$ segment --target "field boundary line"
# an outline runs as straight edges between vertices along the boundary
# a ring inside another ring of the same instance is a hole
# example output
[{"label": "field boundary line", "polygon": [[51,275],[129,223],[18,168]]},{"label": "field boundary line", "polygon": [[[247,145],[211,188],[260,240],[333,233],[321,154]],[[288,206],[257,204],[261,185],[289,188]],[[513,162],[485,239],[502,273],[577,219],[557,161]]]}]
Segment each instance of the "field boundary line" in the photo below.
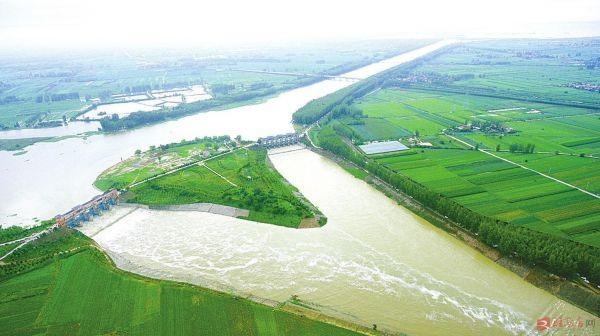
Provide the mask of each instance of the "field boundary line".
[{"label": "field boundary line", "polygon": [[194,165],[200,165],[210,160],[226,155],[230,154],[242,149],[248,149],[246,148],[256,145],[254,142],[247,145],[240,147],[234,149],[220,154],[215,155],[206,159],[193,162],[177,167],[173,169],[154,176],[148,178],[135,183],[128,186],[127,189],[137,186],[141,184],[170,174],[184,169],[190,167]]},{"label": "field boundary line", "polygon": [[12,254],[17,250],[42,236],[46,233],[51,231],[58,227],[56,223],[48,228],[42,231],[37,232],[33,234],[23,238],[23,239],[11,242],[12,243],[19,242],[23,242],[14,248],[2,256],[0,256],[0,261],[3,260]]},{"label": "field boundary line", "polygon": [[[543,173],[520,164],[499,156],[487,151],[477,148],[476,150],[499,159],[535,173],[559,183],[580,191],[593,197],[600,200],[600,196],[591,192],[568,183]],[[447,136],[466,145],[471,148],[475,150],[475,147],[467,142],[446,133],[443,133]]]},{"label": "field boundary line", "polygon": [[224,180],[230,184],[235,187],[239,187],[238,185],[232,182],[228,179],[211,168],[207,166],[204,162],[202,162],[197,165],[207,168],[210,171]]}]

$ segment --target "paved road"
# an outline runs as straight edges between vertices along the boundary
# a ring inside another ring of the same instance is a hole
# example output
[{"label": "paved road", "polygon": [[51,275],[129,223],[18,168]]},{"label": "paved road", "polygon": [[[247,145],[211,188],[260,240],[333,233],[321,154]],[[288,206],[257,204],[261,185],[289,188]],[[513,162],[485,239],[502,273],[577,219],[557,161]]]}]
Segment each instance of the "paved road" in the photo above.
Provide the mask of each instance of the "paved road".
[{"label": "paved road", "polygon": [[198,165],[206,168],[210,171],[224,180],[230,184],[235,187],[238,187],[238,185],[232,182],[228,179],[214,170],[207,166],[204,162],[199,162]]},{"label": "paved road", "polygon": [[4,255],[0,257],[0,261],[6,258],[12,254],[17,250],[27,244],[39,238],[40,237],[44,234],[58,227],[58,226],[59,225],[55,224],[45,230],[34,233],[26,237],[11,241],[0,244],[0,246],[6,245],[19,242],[23,242],[17,246],[13,249]]}]

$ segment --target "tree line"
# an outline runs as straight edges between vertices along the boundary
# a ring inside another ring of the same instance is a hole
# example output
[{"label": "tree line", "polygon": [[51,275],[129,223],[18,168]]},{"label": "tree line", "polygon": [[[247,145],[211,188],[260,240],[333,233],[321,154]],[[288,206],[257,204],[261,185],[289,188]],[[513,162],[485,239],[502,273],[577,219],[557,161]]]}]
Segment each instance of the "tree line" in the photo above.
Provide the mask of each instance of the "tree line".
[{"label": "tree line", "polygon": [[331,125],[327,125],[318,134],[319,143],[324,148],[350,161],[410,196],[429,208],[443,214],[463,228],[475,235],[479,240],[490,246],[494,246],[503,254],[517,258],[531,265],[538,265],[553,273],[568,277],[579,275],[583,276],[593,283],[600,284],[600,249],[563,238],[507,223],[478,213],[439,193],[435,192],[406,176],[387,167],[360,153],[347,143],[343,138]]},{"label": "tree line", "polygon": [[46,94],[37,96],[35,100],[36,102],[37,103],[52,102],[68,100],[76,99],[80,99],[80,94],[77,92],[70,92],[68,93],[62,93]]},{"label": "tree line", "polygon": [[512,153],[518,152],[521,153],[527,153],[531,154],[534,153],[535,148],[535,144],[528,143],[526,144],[514,143],[510,145],[509,146],[509,151]]},{"label": "tree line", "polygon": [[293,114],[293,122],[307,125],[315,122],[342,105],[350,106],[354,100],[380,88],[390,87],[396,85],[396,78],[408,75],[414,69],[420,65],[436,57],[442,53],[454,47],[446,47],[438,50],[418,59],[405,63],[387,70],[381,73],[366,79],[318,99],[312,100]]}]

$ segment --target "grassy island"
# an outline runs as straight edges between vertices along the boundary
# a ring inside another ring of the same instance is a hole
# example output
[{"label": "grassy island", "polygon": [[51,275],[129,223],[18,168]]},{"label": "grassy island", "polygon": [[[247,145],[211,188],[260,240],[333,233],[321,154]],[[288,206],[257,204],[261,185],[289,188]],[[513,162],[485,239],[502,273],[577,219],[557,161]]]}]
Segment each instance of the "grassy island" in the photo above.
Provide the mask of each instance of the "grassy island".
[{"label": "grassy island", "polygon": [[238,142],[231,141],[227,136],[194,140],[152,148],[144,153],[140,151],[134,156],[108,169],[99,176],[94,185],[103,190],[115,187],[124,190],[123,198],[127,202],[158,206],[200,203],[213,203],[249,210],[248,220],[298,228],[302,221],[311,221],[316,223],[315,214],[316,209],[300,196],[296,189],[285,181],[268,162],[266,150]]}]

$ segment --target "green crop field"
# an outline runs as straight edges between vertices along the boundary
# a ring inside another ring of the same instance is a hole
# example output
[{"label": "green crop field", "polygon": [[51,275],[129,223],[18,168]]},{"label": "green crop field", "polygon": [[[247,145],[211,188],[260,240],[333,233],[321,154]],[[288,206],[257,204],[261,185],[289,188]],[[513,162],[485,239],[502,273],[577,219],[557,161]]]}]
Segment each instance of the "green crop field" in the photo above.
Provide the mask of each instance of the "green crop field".
[{"label": "green crop field", "polygon": [[[180,51],[159,49],[138,51],[129,50],[129,54],[108,52],[102,53],[71,53],[60,57],[54,56],[45,58],[39,55],[7,54],[0,59],[0,129],[7,128],[41,126],[44,122],[61,120],[63,116],[70,119],[99,99],[103,102],[114,102],[112,95],[135,93],[144,94],[148,91],[202,84],[216,97],[232,96],[241,97],[260,97],[303,85],[313,82],[316,78],[292,74],[339,74],[423,45],[428,41],[404,40],[377,41],[348,41],[336,43],[303,43],[301,47],[272,44],[255,49],[244,50],[239,48],[214,50],[210,49]],[[261,73],[252,71],[291,73],[292,75]],[[239,98],[246,102],[250,100]]]},{"label": "green crop field", "polygon": [[[362,117],[344,117],[339,120],[354,130],[360,141],[385,140],[390,139],[392,134],[408,145],[408,139],[418,132],[420,140],[432,143],[437,148],[467,148],[442,134],[442,130],[455,127],[460,119],[460,124],[495,121],[513,129],[514,133],[488,133],[480,131],[464,132],[453,132],[455,136],[473,145],[493,151],[499,150],[498,154],[503,156],[525,158],[518,163],[597,193],[600,180],[597,157],[600,157],[600,112],[588,109],[545,104],[520,102],[508,99],[397,89],[386,89],[358,100],[354,105],[362,111]],[[535,154],[508,153],[512,144],[535,144]],[[541,113],[526,113],[533,110]],[[497,115],[503,118],[498,118],[490,115]]]},{"label": "green crop field", "polygon": [[[55,258],[28,271],[24,271],[0,281],[0,335],[220,335],[354,335],[354,332],[237,297],[190,285],[146,278],[118,270],[109,262],[104,254],[92,247],[88,238],[70,239],[72,234],[62,238],[78,243],[59,244],[61,249],[88,246],[80,251],[67,257]],[[25,253],[18,258],[17,263],[26,264],[32,255]],[[55,250],[44,245],[46,254],[52,254]],[[8,266],[0,265],[0,270]]]},{"label": "green crop field", "polygon": [[474,42],[466,43],[415,69],[415,73],[426,74],[428,76],[412,79],[410,85],[462,92],[474,92],[533,100],[600,107],[600,103],[597,97],[598,93],[570,86],[575,83],[600,84],[596,69],[584,65],[600,53],[600,44],[597,39],[565,39],[563,40],[511,40]]},{"label": "green crop field", "polygon": [[131,184],[154,176],[179,166],[211,157],[228,150],[235,145],[227,135],[223,137],[211,137],[199,138],[189,141],[181,140],[183,142],[159,146],[157,149],[153,146],[148,150],[143,152],[139,151],[137,154],[114,166],[107,169],[98,177],[94,183],[96,187],[104,191],[113,188],[122,189],[127,187]]},{"label": "green crop field", "polygon": [[[281,176],[266,163],[266,151],[262,149],[240,149],[200,164],[194,164],[186,168],[129,188],[124,196],[129,202],[153,205],[165,205],[199,203],[215,203],[250,210],[249,220],[297,228],[302,219],[315,217],[309,207],[294,194],[295,188],[285,182]],[[103,188],[128,186],[135,181],[139,181],[167,170],[164,166],[158,168],[153,162],[152,165],[132,167],[137,161],[139,157],[134,157],[110,169],[98,178],[95,184]],[[177,153],[202,152],[206,146],[215,146],[213,140],[203,140],[196,144],[173,147],[163,150],[159,148],[140,154],[140,157],[148,157],[155,158],[158,152],[162,157],[169,156],[173,157]],[[186,154],[179,154],[176,159],[187,158]]]},{"label": "green crop field", "polygon": [[[391,155],[374,156],[380,162],[437,192],[441,193],[482,214],[595,246],[600,246],[600,202],[592,196],[512,164],[474,150],[444,134],[450,134],[470,144],[537,171],[596,194],[600,193],[600,111],[594,109],[517,100],[510,98],[488,97],[419,89],[385,88],[355,101],[353,105],[363,113],[340,117],[336,120],[352,129],[353,140],[360,142],[379,140],[398,139],[408,145],[417,137],[419,142],[430,142],[433,147],[429,149],[418,149]],[[494,122],[509,130],[489,132],[483,130],[455,131],[459,126]],[[509,152],[514,145],[534,145],[533,153]]]},{"label": "green crop field", "polygon": [[[512,223],[529,227],[540,231],[547,232],[596,246],[600,246],[600,202],[593,197],[524,169],[477,151],[454,149],[425,149],[394,155],[387,155],[377,160],[395,171],[407,176],[431,189],[454,199],[472,210]],[[586,228],[577,231],[567,224],[577,220]],[[598,170],[589,169],[588,175],[594,176],[598,182]],[[569,174],[568,167],[565,163],[563,169],[565,175]],[[561,158],[555,163],[567,162]],[[551,160],[555,157],[545,157]]]},{"label": "green crop field", "polygon": [[496,153],[500,156],[561,180],[594,193],[600,194],[600,179],[599,175],[600,169],[600,160],[581,157],[576,155],[561,155],[533,153],[535,154],[507,153]]}]

